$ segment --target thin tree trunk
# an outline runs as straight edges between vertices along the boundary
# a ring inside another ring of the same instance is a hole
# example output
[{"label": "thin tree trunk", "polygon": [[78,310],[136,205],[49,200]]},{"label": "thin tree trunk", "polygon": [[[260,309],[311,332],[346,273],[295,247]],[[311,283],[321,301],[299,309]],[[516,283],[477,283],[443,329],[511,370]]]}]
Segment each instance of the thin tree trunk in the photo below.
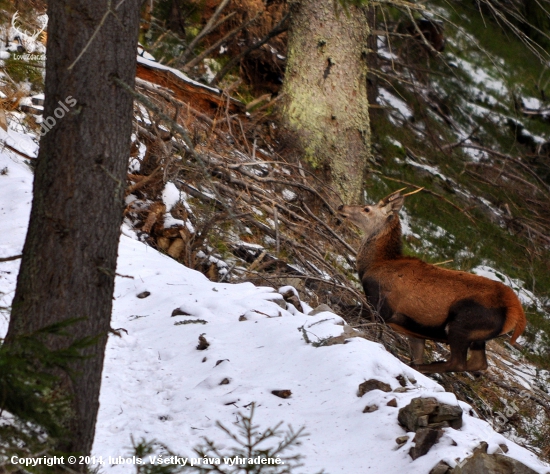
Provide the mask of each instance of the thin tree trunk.
[{"label": "thin tree trunk", "polygon": [[[47,343],[53,348],[61,348],[88,337],[97,337],[97,341],[82,352],[85,357],[73,363],[73,375],[61,374],[61,389],[72,395],[72,411],[63,424],[69,429],[57,448],[67,452],[90,454],[94,436],[104,352],[110,321],[123,197],[132,123],[133,98],[114,84],[110,77],[115,76],[133,86],[136,69],[136,49],[139,21],[140,0],[128,0],[120,2],[73,0],[48,0],[49,19],[47,51],[44,118],[53,127],[42,137],[35,173],[33,203],[6,343],[16,344],[18,335],[32,333],[51,324],[75,318],[81,319],[69,327],[66,336],[49,336]],[[89,42],[111,4],[115,14],[107,15],[95,38]],[[68,67],[85,51],[72,69]],[[86,467],[72,465],[72,470]]]},{"label": "thin tree trunk", "polygon": [[372,33],[376,28],[376,7],[372,4],[368,6],[367,16],[369,31],[368,43],[367,66],[368,70],[367,85],[367,92],[369,107],[369,112],[370,123],[374,126],[375,118],[380,114],[381,110],[375,107],[370,107],[371,105],[376,105],[378,96],[378,76],[372,72],[379,70],[378,51],[378,36]]},{"label": "thin tree trunk", "polygon": [[283,118],[289,128],[297,133],[307,159],[313,166],[327,170],[330,180],[345,202],[360,202],[367,163],[370,153],[370,130],[367,93],[367,65],[366,61],[368,38],[367,8],[349,5],[347,13],[334,0],[302,0],[291,4],[287,66],[283,91],[286,99],[282,109]]}]

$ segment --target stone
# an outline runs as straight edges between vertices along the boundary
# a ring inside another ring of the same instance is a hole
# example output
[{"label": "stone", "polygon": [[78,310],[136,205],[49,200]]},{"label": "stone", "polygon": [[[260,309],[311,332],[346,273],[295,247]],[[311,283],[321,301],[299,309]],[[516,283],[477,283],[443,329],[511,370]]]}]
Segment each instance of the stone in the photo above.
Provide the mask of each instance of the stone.
[{"label": "stone", "polygon": [[378,410],[380,408],[376,405],[368,405],[364,408],[363,413],[370,413]]},{"label": "stone", "polygon": [[280,306],[281,308],[285,310],[287,309],[287,305],[286,301],[282,298],[276,298],[271,300],[269,300],[276,304]]},{"label": "stone", "polygon": [[390,392],[392,387],[388,384],[374,379],[370,379],[364,382],[359,385],[358,392],[358,397],[362,397],[364,394],[376,389],[386,392]]},{"label": "stone", "polygon": [[447,474],[451,472],[451,468],[446,462],[442,461],[441,461],[436,465],[435,465],[429,473],[430,474]]},{"label": "stone", "polygon": [[406,444],[409,439],[409,436],[405,435],[406,436],[401,436],[397,438],[395,440],[399,447],[404,446],[402,445]]},{"label": "stone", "polygon": [[398,387],[393,391],[396,393],[405,393],[409,391],[410,390],[409,387],[400,387],[402,386]]},{"label": "stone", "polygon": [[314,316],[320,313],[325,312],[329,312],[334,313],[334,312],[329,306],[325,304],[322,304],[318,306],[309,313],[307,314],[310,316]]},{"label": "stone", "polygon": [[401,386],[401,387],[405,387],[407,384],[407,379],[402,375],[400,375],[396,377],[396,378]]},{"label": "stone", "polygon": [[499,454],[495,454],[491,455],[484,453],[480,450],[455,467],[450,474],[536,474],[536,472],[515,459]]},{"label": "stone", "polygon": [[488,443],[484,441],[482,441],[475,449],[474,447],[473,454],[479,453],[477,452],[486,454],[488,449]]},{"label": "stone", "polygon": [[283,298],[286,303],[291,304],[300,312],[303,313],[304,311],[299,298],[292,290],[293,289],[290,289],[283,293],[282,294]]},{"label": "stone", "polygon": [[507,445],[503,443],[499,444],[499,446],[503,453],[508,453],[509,449]]},{"label": "stone", "polygon": [[388,401],[386,405],[392,407],[397,407],[397,402],[396,398],[394,398],[389,401]]},{"label": "stone", "polygon": [[409,454],[412,458],[414,460],[426,454],[430,450],[432,446],[438,442],[442,434],[441,429],[429,428],[419,428],[416,432],[416,434],[413,440],[415,442],[415,446],[410,449]]},{"label": "stone", "polygon": [[462,416],[463,412],[459,405],[452,405],[441,403],[438,409],[436,414],[432,417],[430,417],[430,423],[436,423],[445,421],[449,423],[452,428],[457,429],[461,428],[462,424]]},{"label": "stone", "polygon": [[417,431],[418,428],[427,427],[438,428],[451,427],[458,430],[462,425],[462,409],[457,405],[451,405],[439,402],[436,398],[430,397],[423,398],[418,397],[411,400],[410,404],[404,407],[399,410],[398,419],[399,423],[405,427],[409,431]]},{"label": "stone", "polygon": [[283,390],[273,390],[271,393],[276,396],[280,398],[286,399],[291,397],[293,395],[292,394],[291,390],[285,389]]}]

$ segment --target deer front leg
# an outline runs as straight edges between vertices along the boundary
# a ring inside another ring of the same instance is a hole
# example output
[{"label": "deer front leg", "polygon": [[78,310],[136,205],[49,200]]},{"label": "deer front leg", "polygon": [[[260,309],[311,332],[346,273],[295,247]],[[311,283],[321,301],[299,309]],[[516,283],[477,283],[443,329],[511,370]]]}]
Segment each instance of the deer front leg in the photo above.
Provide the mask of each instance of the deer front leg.
[{"label": "deer front leg", "polygon": [[411,336],[408,336],[411,354],[411,364],[413,367],[423,364],[423,358],[425,346],[425,339],[422,339]]}]

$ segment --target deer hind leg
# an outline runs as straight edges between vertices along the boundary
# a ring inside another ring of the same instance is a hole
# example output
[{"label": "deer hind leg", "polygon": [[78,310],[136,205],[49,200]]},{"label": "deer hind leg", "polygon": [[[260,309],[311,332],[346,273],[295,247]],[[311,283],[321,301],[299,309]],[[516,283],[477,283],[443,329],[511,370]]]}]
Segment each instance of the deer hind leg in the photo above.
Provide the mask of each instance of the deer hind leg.
[{"label": "deer hind leg", "polygon": [[486,370],[488,366],[485,349],[485,341],[473,341],[470,346],[470,356],[467,362],[467,371],[475,371]]},{"label": "deer hind leg", "polygon": [[[471,299],[465,299],[457,302],[450,308],[446,328],[451,352],[451,356],[448,362],[425,365],[421,365],[417,369],[422,372],[429,373],[461,371],[470,371],[483,370],[487,368],[487,363],[485,353],[485,341],[500,335],[506,316],[506,308],[488,308]],[[472,356],[467,363],[467,353],[471,345]]]},{"label": "deer hind leg", "polygon": [[414,367],[423,364],[423,358],[425,346],[425,339],[422,339],[411,336],[408,336],[411,353],[411,365]]}]

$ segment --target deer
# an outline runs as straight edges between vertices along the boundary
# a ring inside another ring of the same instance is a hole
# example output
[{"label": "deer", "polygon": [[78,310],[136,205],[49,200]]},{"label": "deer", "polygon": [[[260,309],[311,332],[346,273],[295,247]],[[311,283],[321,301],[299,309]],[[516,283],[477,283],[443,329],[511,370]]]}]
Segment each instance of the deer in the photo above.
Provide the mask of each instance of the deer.
[{"label": "deer", "polygon": [[[513,331],[510,342],[513,346],[526,327],[526,318],[520,302],[514,291],[502,283],[477,275],[461,271],[445,269],[425,262],[417,258],[403,255],[401,223],[398,214],[404,203],[405,197],[422,189],[402,195],[403,188],[387,196],[374,205],[342,205],[337,209],[340,215],[350,221],[364,233],[356,258],[357,272],[369,304],[378,312],[383,321],[396,331],[409,337],[411,352],[411,366],[424,374],[462,371],[475,372],[487,369],[488,365],[485,351],[486,341]],[[449,344],[450,356],[447,361],[424,364],[423,359],[426,339]]]}]

